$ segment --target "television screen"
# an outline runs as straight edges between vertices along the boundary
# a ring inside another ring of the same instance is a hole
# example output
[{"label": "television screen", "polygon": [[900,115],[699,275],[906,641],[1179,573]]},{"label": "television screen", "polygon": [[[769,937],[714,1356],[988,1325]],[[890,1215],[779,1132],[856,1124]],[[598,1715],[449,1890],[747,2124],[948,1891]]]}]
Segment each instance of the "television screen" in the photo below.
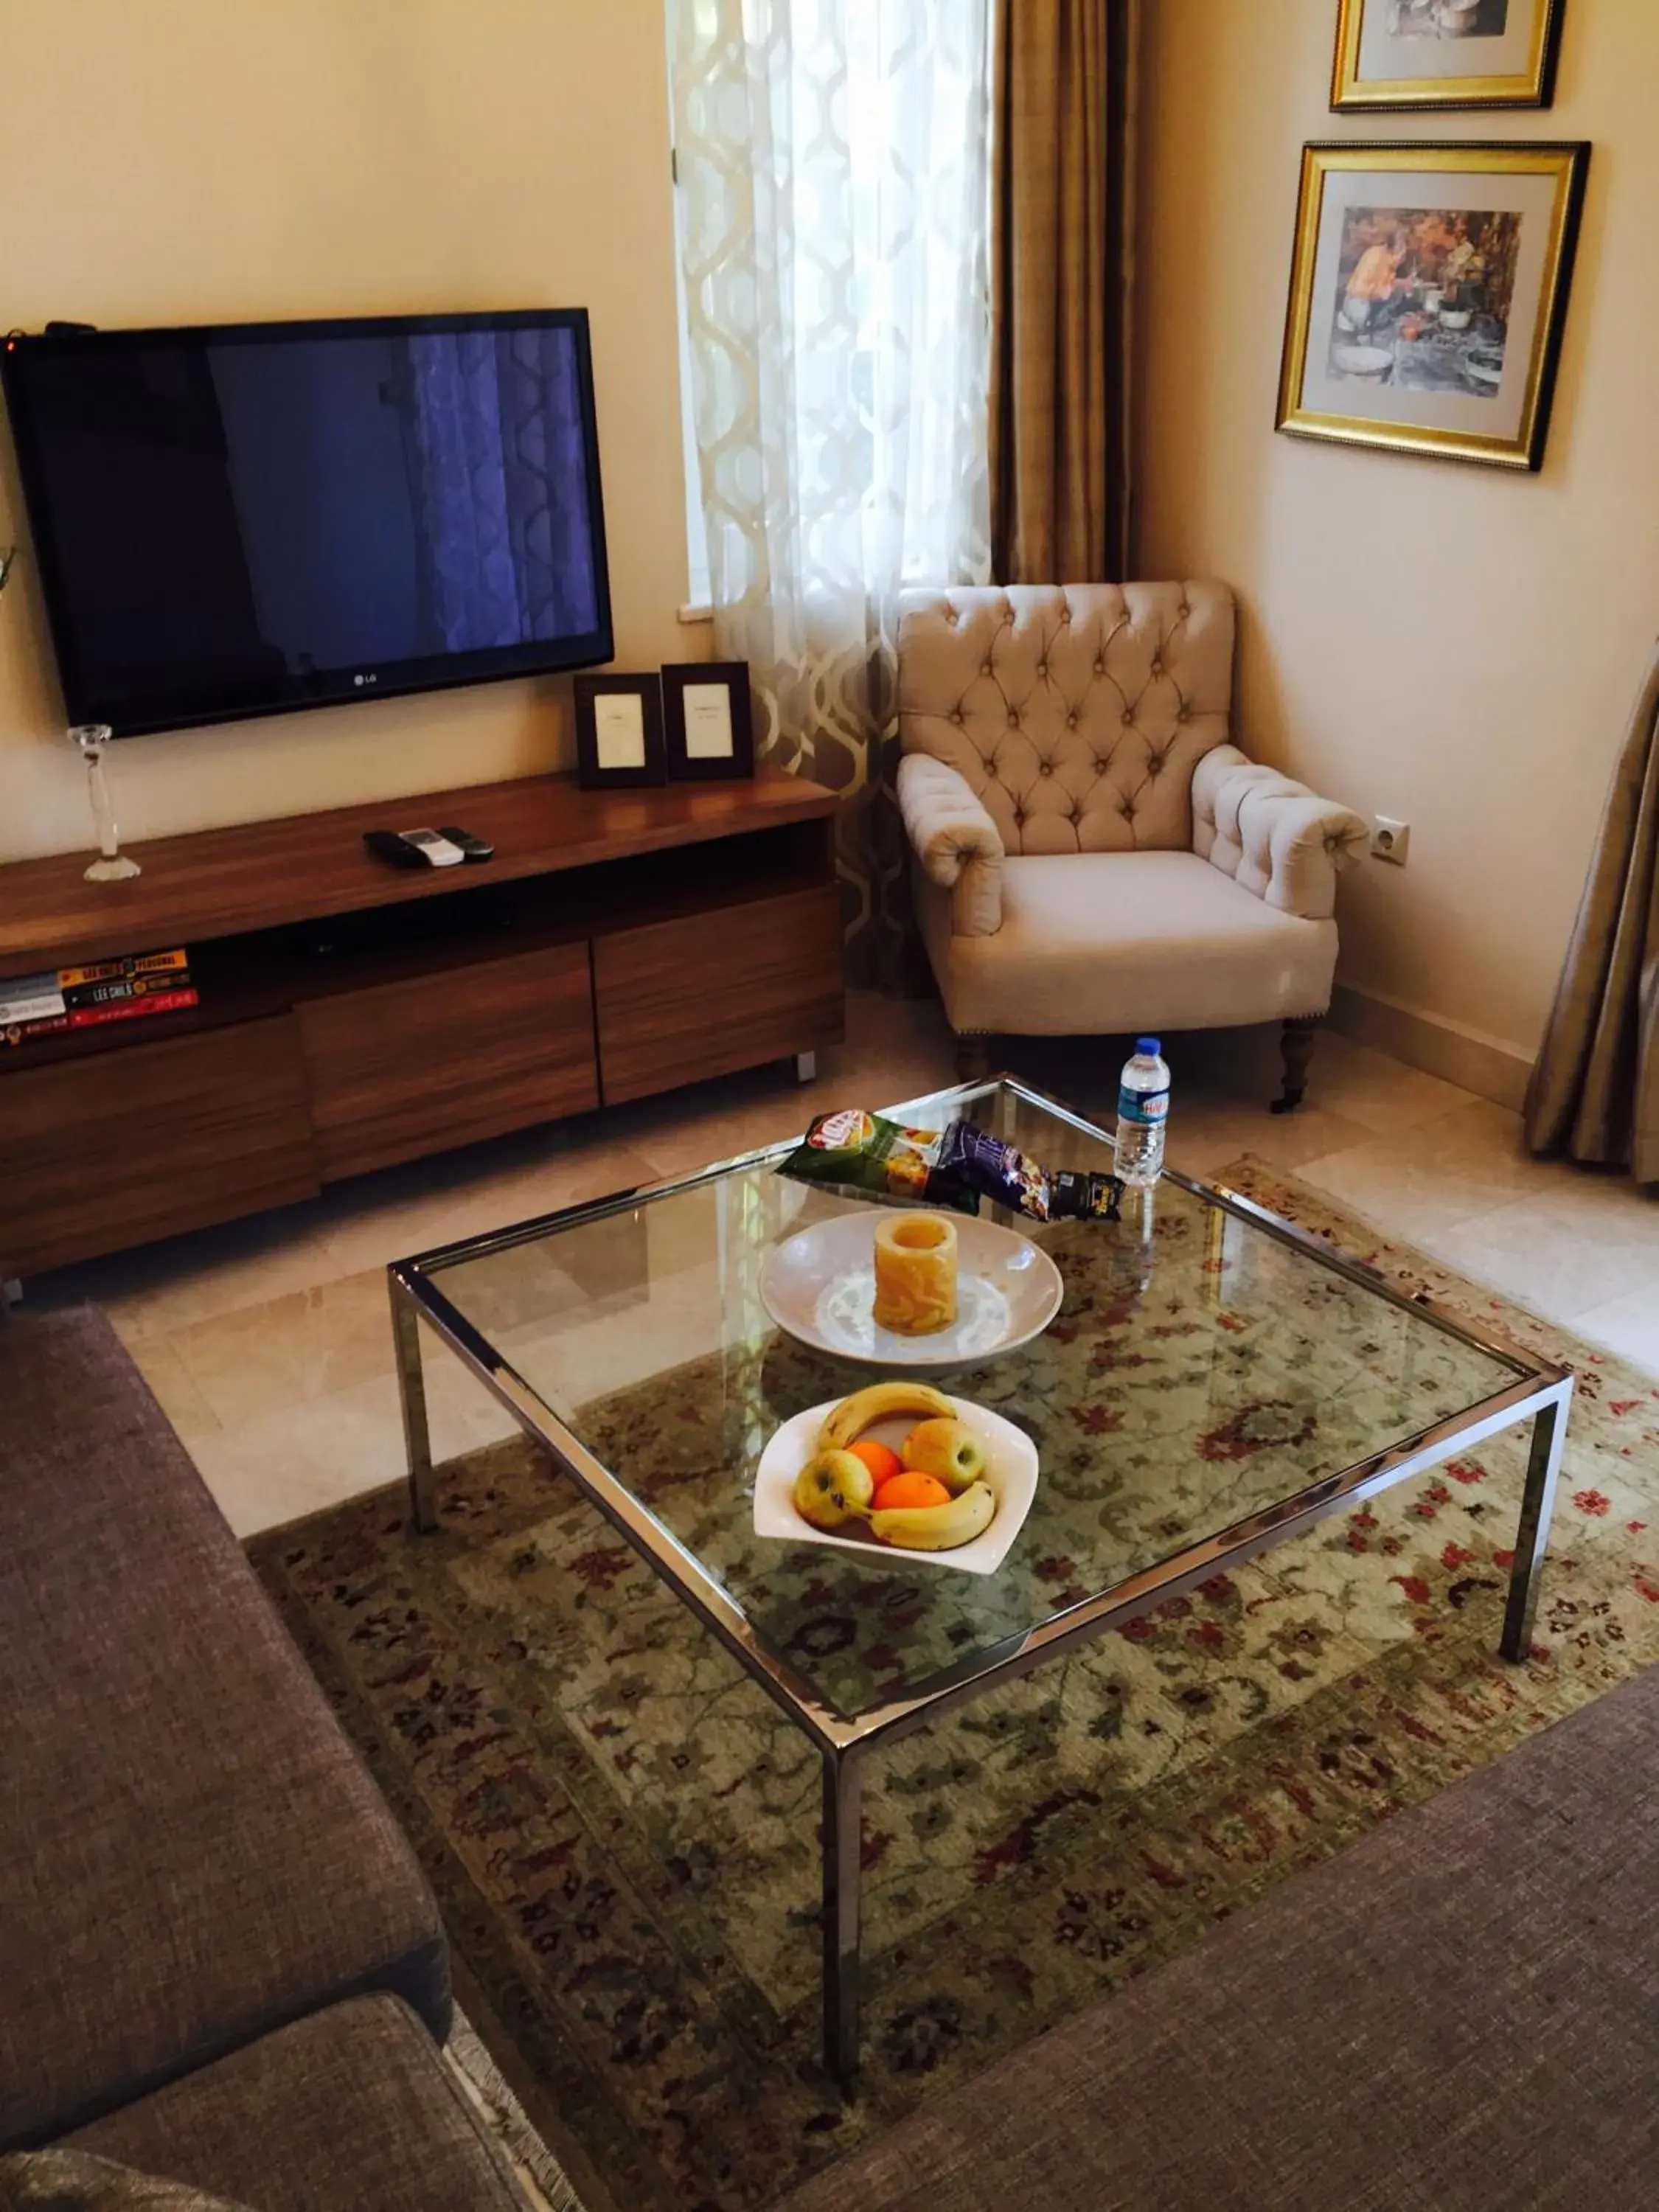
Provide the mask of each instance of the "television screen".
[{"label": "television screen", "polygon": [[106,723],[119,736],[599,663],[614,654],[586,313],[568,310],[7,337],[0,364],[70,723]]}]

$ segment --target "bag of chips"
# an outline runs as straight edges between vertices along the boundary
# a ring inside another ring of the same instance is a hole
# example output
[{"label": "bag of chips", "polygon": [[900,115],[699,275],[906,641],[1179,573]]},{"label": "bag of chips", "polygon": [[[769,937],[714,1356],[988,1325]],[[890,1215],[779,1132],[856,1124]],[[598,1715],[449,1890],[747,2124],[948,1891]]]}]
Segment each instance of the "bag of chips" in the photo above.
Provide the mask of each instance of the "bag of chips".
[{"label": "bag of chips", "polygon": [[860,1109],[842,1109],[815,1118],[797,1150],[781,1164],[781,1173],[850,1196],[885,1200],[904,1205],[933,1204],[976,1215],[980,1200],[962,1179],[939,1173],[939,1163],[946,1133],[911,1128]]},{"label": "bag of chips", "polygon": [[961,1119],[945,1131],[936,1172],[1010,1209],[1042,1222],[1071,1218],[1117,1218],[1121,1186],[1114,1176],[1096,1172],[1046,1170],[1009,1143]]},{"label": "bag of chips", "polygon": [[938,1132],[913,1128],[860,1109],[840,1109],[814,1120],[801,1143],[780,1165],[780,1173],[847,1195],[907,1205],[935,1205],[976,1215],[982,1197],[1040,1222],[1072,1218],[1117,1219],[1121,1187],[1111,1175],[1067,1170],[1049,1172],[1006,1142],[962,1119]]}]

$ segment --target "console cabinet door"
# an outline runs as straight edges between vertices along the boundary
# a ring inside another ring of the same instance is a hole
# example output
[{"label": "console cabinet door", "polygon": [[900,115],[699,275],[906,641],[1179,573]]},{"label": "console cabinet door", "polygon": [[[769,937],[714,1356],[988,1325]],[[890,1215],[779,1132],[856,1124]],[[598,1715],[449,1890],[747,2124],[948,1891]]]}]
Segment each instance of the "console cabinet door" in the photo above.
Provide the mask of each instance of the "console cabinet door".
[{"label": "console cabinet door", "polygon": [[297,1036],[292,1017],[281,1015],[192,1035],[0,1073],[0,1276],[23,1276],[318,1194],[319,1188]]},{"label": "console cabinet door", "polygon": [[603,1095],[609,1105],[841,1041],[844,1024],[840,897],[833,883],[599,938],[593,945],[595,997]]},{"label": "console cabinet door", "polygon": [[583,940],[310,1001],[298,1008],[321,1172],[326,1182],[591,1109],[599,1104],[588,948]]}]

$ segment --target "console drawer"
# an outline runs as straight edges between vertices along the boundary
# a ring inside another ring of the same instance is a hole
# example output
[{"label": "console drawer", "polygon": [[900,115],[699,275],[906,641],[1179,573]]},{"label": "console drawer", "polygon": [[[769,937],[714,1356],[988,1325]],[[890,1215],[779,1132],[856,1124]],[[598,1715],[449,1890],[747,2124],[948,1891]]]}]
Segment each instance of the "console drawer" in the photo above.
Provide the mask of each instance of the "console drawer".
[{"label": "console drawer", "polygon": [[22,1276],[318,1194],[319,1186],[296,1028],[290,1015],[280,1015],[161,1042],[5,1072],[0,1078],[0,1276]]},{"label": "console drawer", "polygon": [[603,1096],[607,1105],[643,1097],[696,1079],[732,1072],[841,1040],[844,1022],[840,897],[833,882],[805,890],[597,938],[593,946],[594,990]]},{"label": "console drawer", "polygon": [[329,1181],[591,1109],[599,1104],[588,948],[584,940],[305,1002],[297,1008],[321,1176]]}]

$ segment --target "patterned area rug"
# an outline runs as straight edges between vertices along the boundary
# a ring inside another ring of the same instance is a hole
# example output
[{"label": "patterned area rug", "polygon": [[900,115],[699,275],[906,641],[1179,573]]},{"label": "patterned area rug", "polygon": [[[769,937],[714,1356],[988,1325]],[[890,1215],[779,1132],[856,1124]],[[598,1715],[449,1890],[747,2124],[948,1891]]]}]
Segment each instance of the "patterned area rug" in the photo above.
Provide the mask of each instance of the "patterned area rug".
[{"label": "patterned area rug", "polygon": [[[400,1491],[379,1492],[254,1540],[252,1558],[423,1857],[454,1942],[465,2008],[592,2212],[743,2212],[765,2205],[927,2098],[1198,1938],[1216,1920],[1659,1657],[1659,1384],[1369,1231],[1308,1190],[1249,1164],[1223,1178],[1407,1285],[1428,1289],[1578,1369],[1566,1471],[1531,1662],[1510,1668],[1495,1656],[1525,1444],[1511,1436],[1374,1502],[924,1732],[872,1764],[866,1793],[866,2063],[859,2097],[844,2101],[817,2066],[817,1760],[738,1668],[526,1443],[501,1444],[444,1470],[440,1534],[411,1538]],[[610,1418],[683,1453],[688,1385],[615,1403]],[[1119,1301],[1095,1330],[1133,1325]]]},{"label": "patterned area rug", "polygon": [[585,2212],[572,2183],[528,2118],[521,2105],[465,2015],[458,2007],[443,2055],[457,2083],[483,2127],[492,2136],[512,2167],[530,2212]]}]

